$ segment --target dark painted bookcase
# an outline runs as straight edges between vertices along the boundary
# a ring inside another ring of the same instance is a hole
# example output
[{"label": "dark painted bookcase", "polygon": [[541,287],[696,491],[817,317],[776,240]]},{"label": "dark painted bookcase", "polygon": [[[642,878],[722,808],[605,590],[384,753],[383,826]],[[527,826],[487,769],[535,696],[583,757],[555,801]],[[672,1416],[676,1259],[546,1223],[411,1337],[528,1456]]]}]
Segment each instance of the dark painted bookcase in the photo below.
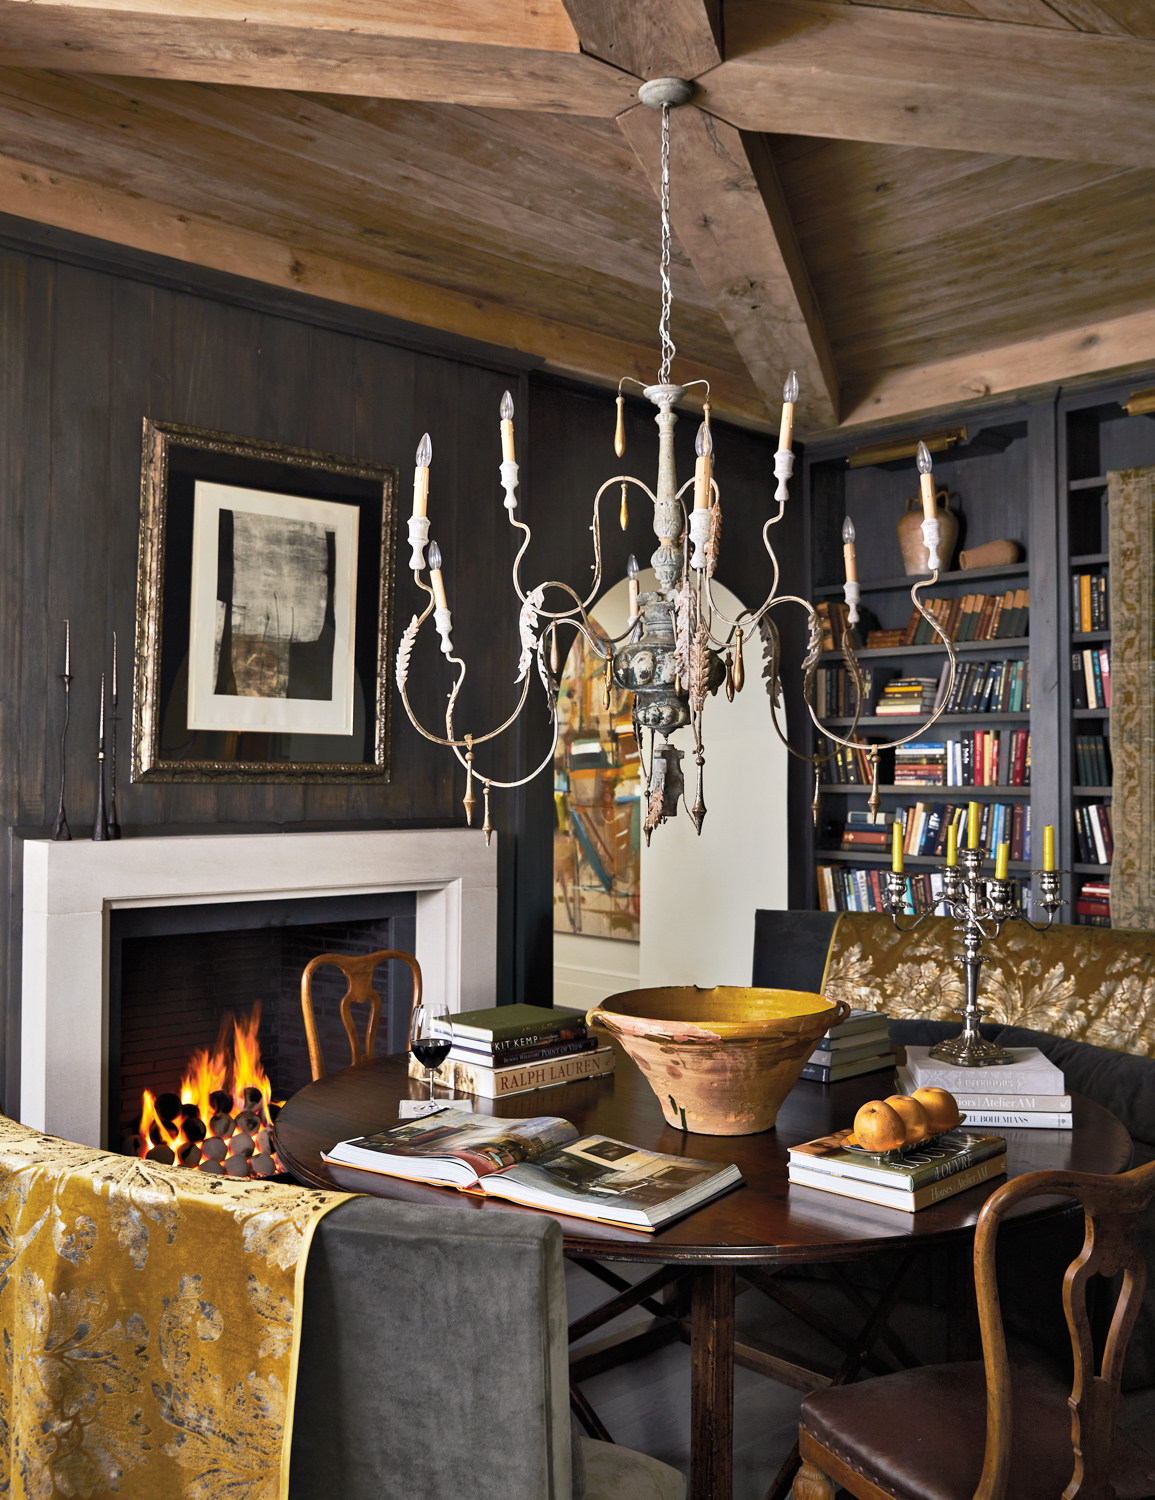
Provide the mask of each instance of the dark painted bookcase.
[{"label": "dark painted bookcase", "polygon": [[[1107,872],[1080,860],[1073,808],[1091,801],[1109,802],[1109,788],[1078,784],[1075,734],[1109,734],[1109,710],[1072,708],[1071,653],[1109,642],[1109,629],[1082,635],[1072,611],[1071,579],[1076,572],[1108,573],[1107,470],[1155,464],[1155,418],[1127,415],[1123,404],[1134,390],[1155,384],[1155,374],[1033,393],[1028,399],[984,405],[809,444],[804,455],[805,545],[812,599],[841,601],[844,575],[841,528],[847,514],[854,521],[862,606],[882,630],[904,626],[911,615],[910,578],[904,574],[896,527],[919,484],[913,458],[851,468],[847,459],[862,445],[965,426],[965,438],[935,457],[935,487],[949,490],[961,527],[951,566],[928,593],[938,597],[1030,587],[1030,618],[1028,638],[961,644],[958,661],[1022,658],[1030,661],[1030,713],[943,716],[927,738],[948,741],[973,728],[1010,730],[1027,724],[1031,733],[1030,787],[881,787],[884,811],[921,800],[951,804],[972,799],[1031,805],[1033,864],[1041,863],[1042,827],[1056,825],[1060,866],[1069,871],[1061,920],[1074,920],[1074,903],[1083,882]],[[819,902],[815,875],[820,864],[866,868],[889,863],[887,854],[842,853],[839,835],[848,809],[866,809],[868,787],[823,784],[817,827],[810,814],[806,777],[795,771],[791,783],[791,905],[812,910]],[[937,676],[946,654],[938,642],[932,646],[860,651],[861,664],[875,669],[870,709],[887,680],[904,675]],[[958,570],[958,551],[1000,538],[1020,542],[1024,560],[1005,568]],[[887,739],[915,728],[918,721],[880,718],[866,711],[859,721],[861,737]],[[812,753],[817,731],[795,711],[795,742]],[[938,866],[942,860],[907,856],[910,872]],[[823,657],[822,666],[841,663],[838,653]],[[850,720],[830,719],[845,734]]]}]

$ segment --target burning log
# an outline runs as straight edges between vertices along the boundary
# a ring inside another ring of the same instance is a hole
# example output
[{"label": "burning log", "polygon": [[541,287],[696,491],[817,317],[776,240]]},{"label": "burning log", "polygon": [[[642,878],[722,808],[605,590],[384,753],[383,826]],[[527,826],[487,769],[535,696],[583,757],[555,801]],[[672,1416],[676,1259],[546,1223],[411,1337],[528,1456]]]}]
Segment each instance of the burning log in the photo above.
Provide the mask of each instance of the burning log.
[{"label": "burning log", "polygon": [[125,1138],[125,1151],[169,1166],[174,1163],[212,1175],[269,1177],[284,1169],[276,1156],[273,1123],[281,1105],[273,1103],[271,1084],[261,1065],[257,1035],[260,1013],[259,1002],[247,1018],[224,1023],[214,1049],[200,1049],[193,1056],[178,1093],[168,1091],[157,1096],[144,1090],[139,1132]]}]

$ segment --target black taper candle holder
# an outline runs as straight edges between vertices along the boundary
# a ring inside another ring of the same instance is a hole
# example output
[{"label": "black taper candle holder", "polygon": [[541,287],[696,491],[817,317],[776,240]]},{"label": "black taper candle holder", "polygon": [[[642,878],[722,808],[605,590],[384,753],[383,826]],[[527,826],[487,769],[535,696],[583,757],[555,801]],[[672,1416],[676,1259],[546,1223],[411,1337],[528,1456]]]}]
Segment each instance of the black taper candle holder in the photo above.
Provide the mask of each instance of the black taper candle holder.
[{"label": "black taper candle holder", "polygon": [[52,839],[56,841],[70,841],[72,837],[65,812],[66,772],[66,743],[70,713],[70,685],[73,677],[67,670],[58,675],[64,686],[64,718],[60,749],[60,783],[57,813],[52,832]]},{"label": "black taper candle holder", "polygon": [[92,836],[93,841],[107,841],[110,837],[108,821],[106,812],[104,766],[105,757],[104,744],[104,696],[105,680],[102,672],[100,718],[97,759],[98,765],[98,792],[96,816],[94,822]]}]

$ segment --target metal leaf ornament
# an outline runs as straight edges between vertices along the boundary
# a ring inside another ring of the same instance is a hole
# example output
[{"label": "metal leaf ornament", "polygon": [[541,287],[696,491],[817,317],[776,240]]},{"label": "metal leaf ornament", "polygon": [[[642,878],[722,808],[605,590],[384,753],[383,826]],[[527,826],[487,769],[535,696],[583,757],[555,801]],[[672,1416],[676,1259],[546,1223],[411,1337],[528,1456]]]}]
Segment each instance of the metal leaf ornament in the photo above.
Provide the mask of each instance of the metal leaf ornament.
[{"label": "metal leaf ornament", "polygon": [[715,501],[711,509],[711,517],[710,528],[706,546],[706,572],[707,578],[713,578],[719,555],[722,524],[722,518],[719,500]]},{"label": "metal leaf ornament", "polygon": [[662,780],[658,780],[651,788],[649,793],[646,816],[642,827],[648,848],[652,832],[664,819],[663,807],[664,803],[664,785]]},{"label": "metal leaf ornament", "polygon": [[772,707],[777,708],[781,706],[781,683],[780,679],[781,645],[779,635],[775,624],[768,615],[764,615],[759,623],[759,632],[763,647],[763,670],[762,675]]},{"label": "metal leaf ornament", "polygon": [[418,617],[414,615],[404,633],[398,648],[396,659],[396,682],[399,689],[403,689],[407,680],[410,660],[416,636],[420,623]]},{"label": "metal leaf ornament", "polygon": [[814,684],[822,649],[822,636],[821,623],[816,611],[811,610],[809,617],[810,630],[807,654],[802,664],[803,670],[803,691],[809,701],[813,701]]},{"label": "metal leaf ornament", "polygon": [[690,708],[695,713],[700,713],[703,709],[708,689],[711,666],[709,647],[709,634],[704,624],[699,626],[692,639],[690,654],[690,667],[688,681],[688,692]]},{"label": "metal leaf ornament", "polygon": [[691,583],[689,568],[683,568],[682,580],[675,606],[675,645],[674,662],[677,673],[683,683],[688,682],[691,672],[692,646],[694,635],[695,596]]},{"label": "metal leaf ornament", "polygon": [[518,663],[516,681],[522,681],[528,671],[538,643],[538,612],[544,601],[544,586],[538,586],[526,597],[519,615],[519,631],[522,648]]}]

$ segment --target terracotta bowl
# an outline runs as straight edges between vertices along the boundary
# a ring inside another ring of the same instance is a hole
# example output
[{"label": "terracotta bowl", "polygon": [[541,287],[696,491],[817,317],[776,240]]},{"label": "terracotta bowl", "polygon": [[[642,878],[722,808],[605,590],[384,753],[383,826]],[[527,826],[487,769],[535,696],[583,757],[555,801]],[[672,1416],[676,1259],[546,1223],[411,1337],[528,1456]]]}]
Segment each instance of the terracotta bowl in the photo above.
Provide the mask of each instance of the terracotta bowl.
[{"label": "terracotta bowl", "polygon": [[667,1123],[681,1130],[713,1135],[744,1135],[771,1129],[782,1104],[826,1029],[843,1021],[851,1008],[813,993],[788,990],[719,986],[709,989],[688,986],[641,989],[612,995],[588,1012],[588,1024],[603,1027],[619,1040],[654,1089]]}]

